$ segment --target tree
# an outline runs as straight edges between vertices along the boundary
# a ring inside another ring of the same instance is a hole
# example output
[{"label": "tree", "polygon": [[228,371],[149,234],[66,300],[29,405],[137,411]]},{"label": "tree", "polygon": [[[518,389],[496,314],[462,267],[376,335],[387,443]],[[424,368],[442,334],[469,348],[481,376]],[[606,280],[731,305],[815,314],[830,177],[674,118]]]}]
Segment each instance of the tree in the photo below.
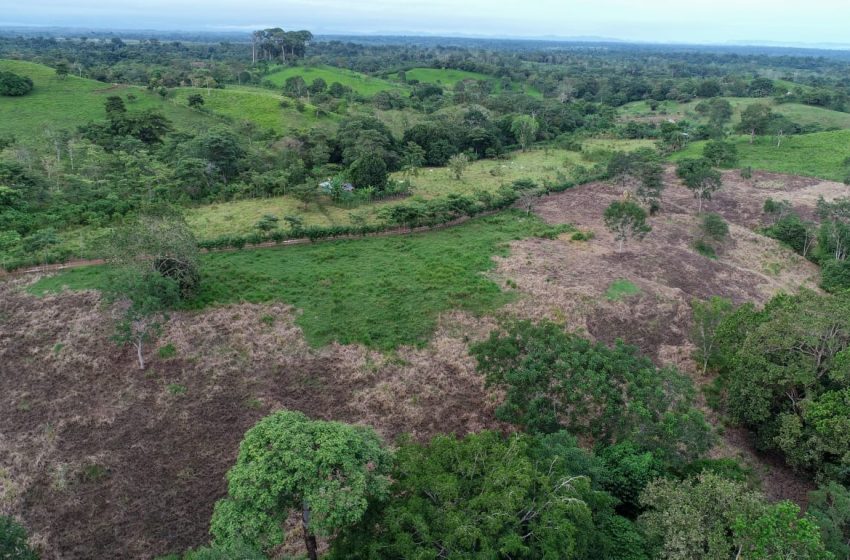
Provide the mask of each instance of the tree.
[{"label": "tree", "polygon": [[[570,449],[562,455],[560,445],[568,436],[560,434],[538,440],[527,436],[514,434],[505,439],[496,432],[483,432],[458,439],[453,436],[437,436],[427,446],[404,440],[397,453],[391,491],[392,499],[338,539],[332,547],[331,558],[366,560],[393,558],[557,558],[566,560],[591,557],[618,558],[602,533],[605,528],[594,525],[612,519],[610,496],[592,489],[590,479],[577,472],[569,462],[567,453],[581,453],[573,439],[565,443]],[[621,535],[628,532],[629,522],[623,520]]]},{"label": "tree", "polygon": [[504,333],[493,331],[487,341],[474,345],[470,351],[488,385],[502,391],[503,401],[496,410],[496,418],[517,425],[530,433],[552,433],[564,429],[576,435],[587,437],[599,444],[632,441],[640,450],[649,450],[673,463],[696,458],[709,447],[711,440],[709,429],[701,414],[693,408],[693,386],[687,378],[671,368],[657,369],[648,358],[637,355],[635,349],[619,343],[612,347],[592,343],[551,323],[534,324],[526,321],[508,324]]},{"label": "tree", "polygon": [[640,182],[636,191],[637,198],[648,207],[651,215],[659,211],[661,207],[662,193],[665,187],[663,179],[664,169],[660,163],[653,161],[647,161],[640,166],[639,173]]},{"label": "tree", "polygon": [[753,143],[755,136],[767,133],[771,121],[774,115],[771,109],[768,105],[759,103],[747,106],[741,113],[741,120],[738,126],[739,131],[750,134],[750,144]]},{"label": "tree", "polygon": [[4,560],[38,560],[39,556],[29,545],[27,541],[27,534],[23,527],[9,517],[0,515],[0,557]]},{"label": "tree", "polygon": [[205,102],[204,97],[200,94],[194,93],[196,94],[190,94],[187,99],[188,106],[194,108],[201,108]]},{"label": "tree", "polygon": [[350,180],[356,188],[365,188],[372,187],[379,191],[385,189],[389,177],[386,163],[379,155],[372,153],[367,153],[356,159],[351,165],[348,171],[348,175]]},{"label": "tree", "polygon": [[414,142],[407,142],[404,149],[401,162],[403,175],[407,178],[418,176],[419,170],[425,163],[425,150]]},{"label": "tree", "polygon": [[120,96],[108,96],[105,102],[105,110],[108,119],[113,122],[124,118],[127,112],[125,104],[123,100]]},{"label": "tree", "polygon": [[511,124],[511,132],[522,147],[522,151],[526,151],[527,149],[534,141],[540,128],[540,125],[534,116],[525,115],[521,115],[514,118]]},{"label": "tree", "polygon": [[196,292],[200,283],[200,274],[197,244],[193,235],[180,216],[166,215],[142,216],[117,229],[111,238],[108,260],[114,269],[105,292],[107,301],[118,304],[122,312],[116,327],[115,339],[121,345],[130,344],[136,349],[140,370],[145,368],[143,346],[154,338],[167,318],[167,312],[183,300],[191,298]]},{"label": "tree", "polygon": [[726,384],[726,407],[732,419],[754,430],[758,444],[763,448],[780,450],[791,466],[816,472],[825,478],[843,478],[850,467],[850,337],[850,294],[823,295],[803,289],[798,295],[777,295],[760,311],[749,305],[744,305],[726,318],[718,330],[716,341],[719,371]]},{"label": "tree", "polygon": [[632,238],[640,240],[653,229],[647,223],[647,214],[645,210],[635,203],[629,200],[617,201],[608,206],[604,214],[604,220],[606,227],[613,232],[619,244],[618,251],[622,251],[625,241]]},{"label": "tree", "polygon": [[804,560],[830,559],[832,555],[825,550],[818,534],[817,527],[809,517],[799,518],[799,507],[789,502],[770,505],[760,493],[749,490],[744,484],[727,480],[713,473],[704,472],[696,478],[681,481],[661,479],[649,485],[640,499],[647,510],[638,520],[651,542],[655,544],[657,557],[667,560],[729,560],[733,558],[767,560],[790,558]]},{"label": "tree", "polygon": [[469,164],[469,157],[463,153],[453,155],[449,158],[448,165],[456,180],[461,180],[463,175]]},{"label": "tree", "polygon": [[702,362],[702,371],[704,376],[709,364],[716,355],[716,342],[717,330],[725,319],[730,315],[734,308],[730,300],[717,296],[712,296],[709,300],[703,301],[695,300],[691,303],[693,315],[692,340],[697,350],[697,359]]},{"label": "tree", "polygon": [[728,168],[734,167],[738,162],[738,151],[736,146],[732,143],[721,141],[710,141],[703,147],[703,157],[709,161],[713,166]]},{"label": "tree", "polygon": [[391,456],[383,447],[377,435],[369,428],[325,421],[312,421],[300,412],[279,411],[263,419],[247,432],[240,446],[236,464],[228,473],[228,496],[216,504],[211,523],[211,532],[217,545],[227,545],[239,541],[264,550],[269,550],[282,543],[284,537],[283,524],[293,512],[298,512],[308,557],[313,560],[318,558],[316,536],[327,537],[346,527],[357,523],[365,513],[370,502],[387,498],[390,481],[388,477]]},{"label": "tree", "polygon": [[821,535],[825,546],[837,559],[844,560],[850,557],[850,490],[841,484],[834,482],[829,482],[809,494],[808,512],[821,531]]},{"label": "tree", "polygon": [[57,78],[61,80],[65,80],[69,73],[69,67],[67,63],[63,62],[56,63],[55,71]]},{"label": "tree", "polygon": [[711,200],[713,193],[720,189],[722,185],[722,178],[719,172],[712,168],[711,163],[703,157],[699,159],[684,159],[678,164],[676,172],[678,177],[682,180],[685,186],[694,193],[694,197],[698,200],[698,212],[701,213],[702,205],[704,200]]},{"label": "tree", "polygon": [[285,81],[283,90],[285,95],[296,98],[303,97],[308,91],[308,87],[303,77],[299,75],[288,77]]},{"label": "tree", "polygon": [[702,115],[708,118],[711,125],[720,128],[730,121],[733,115],[733,108],[731,104],[728,100],[721,98],[714,98],[709,100],[703,101],[696,105],[695,110]]},{"label": "tree", "polygon": [[309,204],[317,200],[319,195],[318,191],[315,185],[307,182],[294,185],[289,189],[290,194],[301,202],[302,208],[306,210]]}]

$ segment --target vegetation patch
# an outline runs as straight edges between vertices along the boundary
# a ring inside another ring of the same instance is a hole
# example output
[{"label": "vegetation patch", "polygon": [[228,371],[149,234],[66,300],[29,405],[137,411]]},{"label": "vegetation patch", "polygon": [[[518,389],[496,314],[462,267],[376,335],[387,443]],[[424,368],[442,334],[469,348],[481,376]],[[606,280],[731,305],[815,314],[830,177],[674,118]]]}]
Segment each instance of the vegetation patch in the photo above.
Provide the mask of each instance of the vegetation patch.
[{"label": "vegetation patch", "polygon": [[606,298],[610,301],[619,301],[625,298],[637,295],[642,291],[634,284],[628,280],[624,279],[618,279],[613,282],[606,291]]},{"label": "vegetation patch", "polygon": [[[241,302],[285,301],[303,310],[298,322],[311,344],[321,345],[336,341],[343,343],[361,343],[384,350],[403,344],[423,345],[432,333],[438,314],[453,308],[477,313],[490,312],[512,298],[481,273],[493,267],[492,255],[506,255],[508,241],[535,236],[550,236],[561,230],[544,224],[537,218],[514,210],[493,216],[476,219],[458,227],[441,231],[400,237],[366,239],[228,253],[216,253],[203,255],[203,276],[199,294],[189,305],[195,308]],[[61,290],[65,286],[75,289],[102,288],[106,279],[106,267],[87,267],[73,270],[40,280],[31,289],[37,293]]]},{"label": "vegetation patch", "polygon": [[308,85],[317,79],[323,79],[328,85],[337,82],[364,96],[371,96],[380,91],[396,91],[405,89],[399,84],[364,74],[330,66],[323,65],[315,67],[303,67],[299,66],[283,68],[268,75],[264,79],[276,86],[282,87],[288,78],[300,75]]}]

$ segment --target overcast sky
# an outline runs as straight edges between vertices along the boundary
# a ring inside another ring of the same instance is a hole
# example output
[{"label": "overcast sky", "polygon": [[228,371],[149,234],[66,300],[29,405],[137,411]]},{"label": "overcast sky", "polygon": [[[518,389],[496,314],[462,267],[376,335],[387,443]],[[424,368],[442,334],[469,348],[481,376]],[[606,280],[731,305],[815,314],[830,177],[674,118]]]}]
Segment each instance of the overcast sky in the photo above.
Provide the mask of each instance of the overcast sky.
[{"label": "overcast sky", "polygon": [[316,33],[369,33],[426,34],[515,37],[546,37],[600,36],[642,41],[677,42],[775,41],[786,43],[850,43],[850,0],[436,0],[60,0],[0,0],[0,25],[34,25],[195,30],[208,29],[249,29],[272,26],[287,29],[309,29]]}]

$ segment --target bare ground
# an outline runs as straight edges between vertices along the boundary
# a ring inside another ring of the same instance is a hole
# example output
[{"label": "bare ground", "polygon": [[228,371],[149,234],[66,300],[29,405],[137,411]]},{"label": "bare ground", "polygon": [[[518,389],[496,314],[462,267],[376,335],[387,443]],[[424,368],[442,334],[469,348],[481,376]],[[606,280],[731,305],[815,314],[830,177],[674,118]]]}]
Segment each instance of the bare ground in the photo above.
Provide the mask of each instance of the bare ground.
[{"label": "bare ground", "polygon": [[225,493],[224,473],[234,462],[238,445],[246,429],[269,412],[281,408],[301,410],[312,417],[364,423],[375,427],[390,442],[403,431],[424,439],[440,432],[465,433],[495,426],[482,383],[467,352],[467,339],[484,336],[495,324],[456,313],[445,316],[429,348],[404,348],[389,356],[352,346],[308,347],[294,322],[295,310],[284,305],[237,305],[199,313],[174,315],[158,344],[172,343],[176,357],[161,360],[151,349],[149,369],[140,372],[130,351],[116,349],[96,293],[79,293],[37,298],[21,292],[22,280],[0,285],[3,315],[0,349],[0,513],[20,515],[45,553],[44,558],[148,558],[205,543],[213,503]]},{"label": "bare ground", "polygon": [[[213,504],[225,491],[224,473],[233,463],[243,432],[265,414],[283,407],[303,411],[313,417],[373,425],[389,442],[406,431],[423,440],[439,432],[465,433],[499,426],[492,417],[494,398],[486,391],[468,354],[468,344],[496,328],[496,320],[453,313],[444,315],[430,345],[423,349],[403,348],[387,356],[354,345],[310,348],[294,323],[298,311],[286,305],[237,305],[200,312],[174,314],[157,345],[173,344],[175,357],[164,359],[148,348],[149,369],[139,372],[131,351],[118,349],[111,340],[108,316],[95,293],[73,293],[37,298],[22,290],[32,278],[0,282],[0,495],[0,513],[20,516],[48,559],[147,558],[204,544]],[[732,239],[714,261],[693,251],[695,202],[683,187],[669,186],[663,213],[652,219],[653,233],[620,254],[601,221],[602,209],[622,192],[604,184],[587,185],[541,200],[535,210],[549,222],[568,222],[595,233],[593,241],[529,240],[514,242],[511,257],[500,259],[492,277],[502,283],[514,282],[523,296],[504,311],[523,317],[546,317],[608,342],[622,337],[662,363],[674,363],[693,374],[688,337],[691,298],[723,295],[739,302],[762,302],[778,291],[816,285],[817,271],[811,264],[750,230],[759,223],[761,205],[768,196],[790,199],[801,212],[812,212],[819,193],[829,198],[846,193],[844,185],[764,174],[747,183],[728,174],[725,189],[707,208],[724,216],[732,224]],[[723,444],[713,452],[718,456],[742,456],[764,474],[765,490],[774,498],[788,497],[803,501],[809,486],[774,459],[755,456],[743,431],[727,430]],[[640,294],[613,302],[604,297],[610,283],[625,278],[640,288]]]}]

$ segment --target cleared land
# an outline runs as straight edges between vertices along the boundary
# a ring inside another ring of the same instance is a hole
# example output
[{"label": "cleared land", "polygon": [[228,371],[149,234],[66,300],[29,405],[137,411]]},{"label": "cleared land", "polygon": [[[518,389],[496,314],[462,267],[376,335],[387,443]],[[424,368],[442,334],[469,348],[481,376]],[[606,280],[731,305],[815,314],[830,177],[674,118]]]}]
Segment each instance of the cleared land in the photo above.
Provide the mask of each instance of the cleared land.
[{"label": "cleared land", "polygon": [[317,78],[324,79],[329,86],[332,82],[337,82],[364,96],[371,96],[381,91],[406,91],[406,87],[396,83],[349,70],[330,66],[304,67],[285,67],[264,77],[264,78],[276,86],[282,87],[288,78],[300,75],[309,85]]},{"label": "cleared land", "polygon": [[[163,101],[158,95],[140,87],[121,85],[111,85],[70,75],[63,79],[59,79],[52,68],[43,65],[22,61],[0,60],[0,71],[8,71],[30,77],[34,83],[33,92],[21,97],[0,97],[0,128],[3,132],[13,134],[22,144],[33,144],[43,142],[44,138],[32,131],[39,131],[72,129],[90,122],[105,120],[104,104],[108,96],[117,95],[122,97],[130,111],[149,109],[158,109],[180,129],[197,129],[216,123],[216,118],[168,101]],[[127,98],[131,93],[136,99],[131,101]]]},{"label": "cleared land", "polygon": [[[209,271],[222,281],[211,283],[208,302],[226,304],[201,311],[176,311],[156,344],[168,352],[149,349],[150,369],[139,373],[130,350],[117,350],[110,338],[112,331],[96,292],[67,292],[36,296],[24,279],[0,283],[0,407],[12,412],[0,418],[0,503],[6,511],[21,513],[49,554],[64,558],[88,558],[105,549],[120,557],[148,557],[205,543],[212,505],[225,491],[224,473],[232,464],[243,431],[268,412],[283,407],[304,411],[313,417],[371,424],[390,440],[403,431],[423,439],[439,432],[463,433],[484,428],[502,428],[491,415],[494,399],[475,372],[467,347],[498,325],[493,316],[547,317],[607,342],[619,337],[640,347],[660,363],[675,363],[693,374],[688,337],[691,298],[724,295],[734,300],[763,302],[774,292],[815,285],[818,269],[773,241],[755,234],[765,197],[788,198],[801,213],[812,212],[817,196],[840,196],[847,188],[836,183],[759,173],[748,183],[727,172],[724,188],[708,206],[731,223],[732,237],[713,260],[700,255],[691,247],[696,233],[695,200],[668,172],[663,212],[652,219],[653,230],[642,243],[630,243],[622,254],[601,222],[602,210],[623,191],[598,182],[539,200],[535,211],[552,225],[569,223],[596,235],[591,241],[571,241],[569,233],[553,239],[531,239],[517,212],[470,222],[454,230],[390,240],[377,239],[216,255]],[[329,330],[363,341],[372,321],[393,321],[389,336],[407,336],[420,327],[419,309],[429,309],[432,333],[424,345],[403,345],[390,352],[373,351],[363,344],[309,344],[332,340]],[[735,430],[727,430],[726,443],[714,451],[717,456],[740,455],[756,466],[770,496],[799,498],[809,487],[776,465],[757,463]],[[417,302],[394,317],[373,307],[394,305],[401,298]],[[414,286],[392,279],[406,266],[418,268]],[[65,280],[43,279],[41,288],[63,284]],[[241,298],[262,303],[235,303]]]}]

